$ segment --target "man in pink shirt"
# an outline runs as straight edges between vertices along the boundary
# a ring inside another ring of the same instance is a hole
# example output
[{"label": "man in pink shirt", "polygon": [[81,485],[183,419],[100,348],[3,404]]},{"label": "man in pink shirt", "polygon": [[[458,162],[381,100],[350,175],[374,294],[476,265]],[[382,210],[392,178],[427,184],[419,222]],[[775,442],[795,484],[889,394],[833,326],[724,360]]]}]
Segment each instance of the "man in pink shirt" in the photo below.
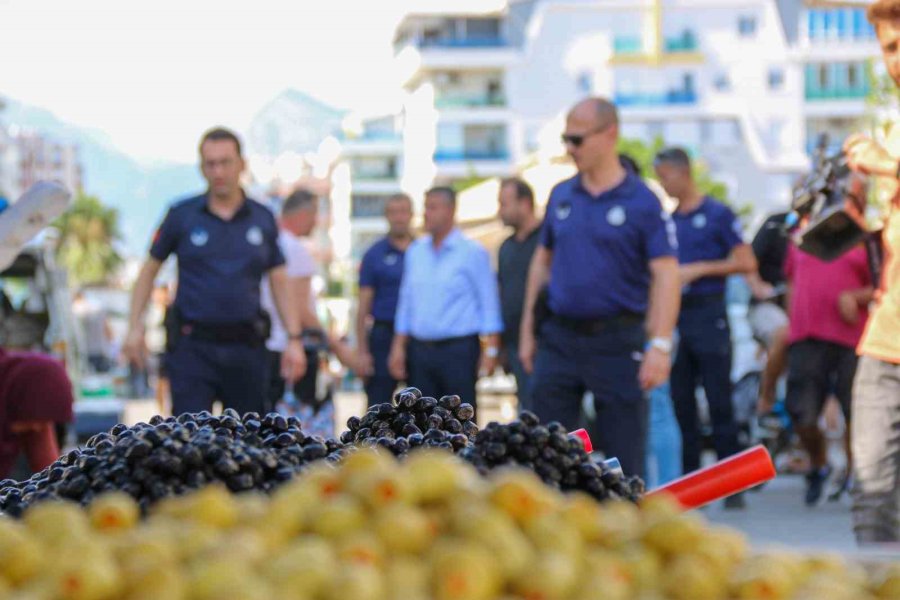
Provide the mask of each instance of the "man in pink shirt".
[{"label": "man in pink shirt", "polygon": [[806,504],[810,506],[817,504],[831,472],[827,459],[827,450],[824,437],[818,426],[818,419],[828,396],[833,391],[840,403],[849,427],[852,385],[857,363],[856,348],[862,335],[868,316],[867,306],[872,297],[871,279],[865,247],[859,246],[830,262],[825,262],[791,245],[785,261],[785,273],[789,286],[789,332],[788,373],[786,405],[801,441],[810,456],[811,468],[807,478]]}]

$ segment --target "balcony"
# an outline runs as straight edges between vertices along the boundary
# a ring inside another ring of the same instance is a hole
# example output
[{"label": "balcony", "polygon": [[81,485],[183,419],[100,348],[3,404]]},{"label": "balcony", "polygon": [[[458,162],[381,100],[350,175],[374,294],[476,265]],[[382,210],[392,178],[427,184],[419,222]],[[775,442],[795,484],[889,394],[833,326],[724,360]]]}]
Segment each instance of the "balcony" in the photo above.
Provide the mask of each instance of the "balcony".
[{"label": "balcony", "polygon": [[439,95],[435,100],[435,107],[443,109],[473,108],[490,107],[502,107],[506,106],[506,98],[501,94],[448,94],[444,95]]},{"label": "balcony", "polygon": [[435,162],[464,161],[504,161],[509,159],[509,152],[505,149],[487,149],[479,148],[457,149],[439,149],[435,150],[434,157]]},{"label": "balcony", "polygon": [[807,34],[811,43],[858,42],[872,42],[877,39],[874,28],[867,20],[864,8],[836,8],[834,9],[809,9],[807,15]]},{"label": "balcony", "polygon": [[696,37],[691,31],[685,31],[681,36],[665,39],[664,44],[664,51],[671,54],[676,53],[690,53],[698,51],[699,47]]},{"label": "balcony", "polygon": [[613,43],[613,53],[618,56],[625,55],[634,55],[641,54],[644,50],[642,40],[640,36],[615,36]]},{"label": "balcony", "polygon": [[697,93],[693,90],[671,90],[664,93],[620,93],[615,95],[614,99],[616,106],[623,107],[674,106],[683,106],[696,104],[698,100]]},{"label": "balcony", "polygon": [[455,49],[478,48],[500,48],[508,45],[507,40],[500,36],[468,36],[462,37],[421,38],[413,44],[422,49],[433,48],[446,48]]},{"label": "balcony", "polygon": [[807,87],[805,93],[806,100],[811,101],[842,100],[854,100],[865,99],[869,92],[869,88],[867,84],[866,86],[853,88],[845,87],[840,88],[820,89]]}]

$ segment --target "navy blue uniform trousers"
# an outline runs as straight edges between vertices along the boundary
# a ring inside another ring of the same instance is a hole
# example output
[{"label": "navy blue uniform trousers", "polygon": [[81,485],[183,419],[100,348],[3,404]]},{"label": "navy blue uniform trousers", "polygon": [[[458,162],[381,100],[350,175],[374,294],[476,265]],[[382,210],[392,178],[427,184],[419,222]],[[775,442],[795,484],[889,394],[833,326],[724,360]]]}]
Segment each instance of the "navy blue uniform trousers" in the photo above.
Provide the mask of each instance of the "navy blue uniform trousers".
[{"label": "navy blue uniform trousers", "polygon": [[682,434],[682,457],[684,474],[700,468],[702,442],[696,394],[697,387],[702,384],[708,403],[713,435],[713,445],[720,460],[739,451],[738,426],[734,419],[731,376],[732,358],[731,338],[725,302],[721,294],[712,296],[684,299],[678,323],[679,341],[676,357],[671,374],[671,393],[676,415]]},{"label": "navy blue uniform trousers", "polygon": [[646,341],[643,324],[611,325],[607,330],[594,334],[579,333],[550,319],[541,326],[535,366],[531,381],[531,399],[533,410],[544,422],[559,421],[570,431],[579,426],[583,396],[589,389],[594,397],[599,439],[593,440],[594,446],[608,457],[617,457],[627,475],[643,475],[648,424],[648,401],[637,380]]},{"label": "navy blue uniform trousers", "polygon": [[247,412],[265,413],[267,406],[266,395],[268,367],[267,362],[267,351],[264,345],[255,346],[239,343],[214,343],[183,336],[178,340],[167,361],[167,365],[171,389],[173,414],[211,410],[213,401],[219,399],[225,408],[232,408],[243,414]]},{"label": "navy blue uniform trousers", "polygon": [[369,407],[381,403],[391,402],[398,383],[389,373],[388,364],[388,359],[394,335],[392,323],[375,321],[368,335],[368,341],[369,351],[373,358],[374,373],[366,380],[365,389]]},{"label": "navy blue uniform trousers", "polygon": [[476,386],[480,356],[480,342],[477,334],[448,340],[430,342],[411,338],[408,345],[407,353],[408,383],[420,389],[424,395],[439,398],[444,395],[459,395],[463,402],[469,403],[476,407]]}]

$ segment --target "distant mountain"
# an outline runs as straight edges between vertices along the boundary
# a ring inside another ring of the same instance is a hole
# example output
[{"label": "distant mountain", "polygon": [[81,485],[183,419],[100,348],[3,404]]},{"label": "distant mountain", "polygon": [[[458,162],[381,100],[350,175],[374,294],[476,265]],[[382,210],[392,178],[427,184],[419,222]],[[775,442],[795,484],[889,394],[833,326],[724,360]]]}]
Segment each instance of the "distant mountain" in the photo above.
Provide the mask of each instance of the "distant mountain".
[{"label": "distant mountain", "polygon": [[246,144],[250,153],[271,157],[290,151],[301,153],[317,149],[321,141],[330,135],[339,135],[346,112],[330,106],[305,93],[293,89],[289,89],[282,92],[266,104],[252,120],[246,136]]},{"label": "distant mountain", "polygon": [[[82,162],[84,191],[120,211],[124,246],[128,255],[141,256],[146,252],[152,232],[159,222],[167,206],[174,200],[203,190],[205,186],[196,165],[169,163],[142,165],[115,147],[103,132],[65,122],[49,111],[4,97],[5,108],[0,114],[0,122],[8,126],[16,125],[33,129],[52,139],[77,144]],[[286,151],[301,153],[315,149],[325,137],[339,133],[345,112],[329,106],[300,91],[287,89],[264,105],[251,122],[244,140],[248,153],[274,157]]]},{"label": "distant mountain", "polygon": [[73,143],[78,146],[83,169],[83,183],[85,193],[99,197],[104,203],[119,209],[125,250],[130,254],[140,255],[146,252],[151,234],[167,205],[176,198],[203,189],[204,185],[196,166],[171,163],[143,166],[113,146],[105,134],[97,130],[66,123],[49,111],[5,98],[6,108],[0,115],[4,124],[30,128],[52,139]]}]

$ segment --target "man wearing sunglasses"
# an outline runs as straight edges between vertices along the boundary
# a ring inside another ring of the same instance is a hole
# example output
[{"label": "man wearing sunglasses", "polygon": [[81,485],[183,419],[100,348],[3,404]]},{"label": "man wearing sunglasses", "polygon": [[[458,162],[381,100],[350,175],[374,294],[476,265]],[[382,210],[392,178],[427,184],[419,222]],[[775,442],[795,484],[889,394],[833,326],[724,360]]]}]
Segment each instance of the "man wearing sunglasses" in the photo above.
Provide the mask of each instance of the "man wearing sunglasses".
[{"label": "man wearing sunglasses", "polygon": [[[600,435],[599,446],[607,456],[617,456],[628,474],[643,474],[648,420],[646,392],[667,380],[671,364],[672,335],[679,308],[679,279],[674,225],[654,194],[638,178],[621,167],[616,149],[619,128],[616,107],[602,98],[590,98],[577,104],[568,114],[563,140],[578,169],[578,175],[557,185],[550,194],[540,242],[531,263],[520,335],[520,358],[526,370],[533,373],[533,410],[544,420],[557,420],[570,429],[578,424],[583,394],[588,390],[593,393]],[[546,286],[550,316],[541,323],[536,337],[534,311],[539,292]]]}]

